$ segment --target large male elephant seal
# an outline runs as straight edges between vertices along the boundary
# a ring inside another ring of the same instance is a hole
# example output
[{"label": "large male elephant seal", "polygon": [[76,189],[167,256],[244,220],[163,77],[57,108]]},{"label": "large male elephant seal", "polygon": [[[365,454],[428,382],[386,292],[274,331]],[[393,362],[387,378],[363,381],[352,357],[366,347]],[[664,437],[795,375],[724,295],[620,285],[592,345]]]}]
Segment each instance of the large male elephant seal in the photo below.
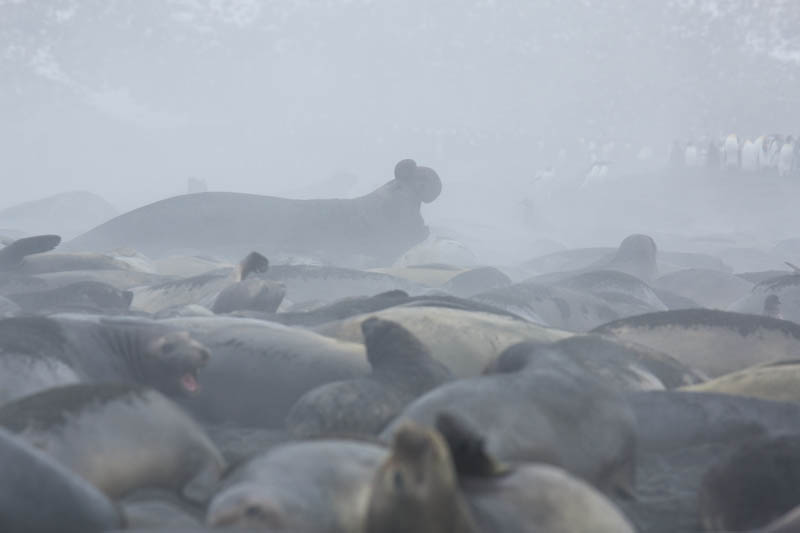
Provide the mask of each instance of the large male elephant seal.
[{"label": "large male elephant seal", "polygon": [[441,182],[435,171],[406,158],[395,166],[395,179],[369,194],[355,199],[296,200],[240,193],[214,192],[183,195],[156,202],[119,216],[72,240],[67,247],[77,250],[104,250],[127,246],[154,257],[181,250],[194,250],[240,256],[252,249],[259,249],[267,255],[295,254],[318,257],[339,264],[354,264],[366,255],[376,265],[389,263],[410,247],[426,238],[429,232],[420,214],[420,204],[432,202],[441,193]]},{"label": "large male elephant seal", "polygon": [[188,497],[202,501],[210,496],[210,491],[225,469],[224,459],[202,429],[172,402],[156,391],[142,387],[119,384],[80,384],[53,388],[12,402],[0,408],[0,426],[16,434],[32,445],[45,451],[111,497],[116,498],[137,489],[159,487],[181,491]]},{"label": "large male elephant seal", "polygon": [[0,480],[0,531],[11,533],[98,533],[107,531],[121,526],[121,518],[111,501],[91,484],[62,465],[51,457],[4,430],[0,429],[0,462],[2,469]]}]

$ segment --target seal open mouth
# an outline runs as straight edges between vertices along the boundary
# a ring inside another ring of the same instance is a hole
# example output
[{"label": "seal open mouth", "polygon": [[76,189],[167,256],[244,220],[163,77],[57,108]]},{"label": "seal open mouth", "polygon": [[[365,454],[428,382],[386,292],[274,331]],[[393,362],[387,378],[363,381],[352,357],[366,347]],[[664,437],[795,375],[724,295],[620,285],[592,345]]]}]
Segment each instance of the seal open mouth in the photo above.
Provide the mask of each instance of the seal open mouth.
[{"label": "seal open mouth", "polygon": [[193,372],[187,372],[181,376],[180,381],[183,388],[188,392],[193,393],[198,391],[200,386],[197,380],[196,374]]}]

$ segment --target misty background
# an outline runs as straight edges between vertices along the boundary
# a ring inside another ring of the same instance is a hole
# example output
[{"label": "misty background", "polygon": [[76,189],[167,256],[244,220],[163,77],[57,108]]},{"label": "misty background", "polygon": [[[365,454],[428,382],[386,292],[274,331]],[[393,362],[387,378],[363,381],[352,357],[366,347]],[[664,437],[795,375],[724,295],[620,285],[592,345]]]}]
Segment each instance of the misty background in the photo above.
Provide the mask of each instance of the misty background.
[{"label": "misty background", "polygon": [[[294,197],[352,197],[369,192],[391,178],[395,162],[408,156],[437,170],[444,184],[442,197],[422,209],[426,221],[441,234],[464,239],[487,254],[512,249],[527,257],[564,243],[616,243],[629,232],[646,231],[663,236],[687,233],[743,233],[750,239],[784,238],[796,234],[796,184],[775,178],[665,174],[672,140],[717,140],[731,133],[750,138],[769,133],[800,134],[800,2],[789,0],[655,0],[507,1],[227,0],[0,0],[0,208],[66,191],[83,190],[102,196],[119,212],[186,191],[189,177],[207,181],[209,189]],[[613,159],[615,180],[589,191],[578,187],[594,156]],[[544,193],[536,185],[537,172],[554,166],[558,185]]]}]

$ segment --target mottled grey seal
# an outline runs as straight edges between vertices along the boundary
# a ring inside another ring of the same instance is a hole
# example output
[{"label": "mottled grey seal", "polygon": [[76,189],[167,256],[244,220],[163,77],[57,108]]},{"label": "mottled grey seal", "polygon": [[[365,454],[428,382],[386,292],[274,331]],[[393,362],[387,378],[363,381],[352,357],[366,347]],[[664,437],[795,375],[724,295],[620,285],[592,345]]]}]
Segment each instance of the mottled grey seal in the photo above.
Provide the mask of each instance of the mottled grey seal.
[{"label": "mottled grey seal", "polygon": [[20,399],[0,407],[0,426],[16,434],[32,445],[45,451],[111,497],[115,498],[140,488],[160,487],[182,491],[187,497],[203,499],[223,472],[225,464],[221,455],[200,427],[173,403],[156,391],[137,386],[117,384],[81,384],[53,388]]},{"label": "mottled grey seal", "polygon": [[[545,462],[559,466],[605,490],[629,492],[633,484],[634,416],[624,400],[612,389],[594,379],[574,363],[546,352],[519,372],[488,375],[444,384],[415,400],[381,433],[381,440],[389,441],[406,420],[433,427],[438,414],[444,411],[451,412],[473,427],[480,429],[486,439],[488,453],[502,461],[530,461]],[[588,442],[594,443],[590,449],[584,445]]]},{"label": "mottled grey seal", "polygon": [[0,428],[0,462],[3,473],[0,483],[0,530],[11,533],[101,533],[121,526],[122,522],[119,513],[110,500],[90,483],[63,466],[56,460],[26,443],[21,439]]},{"label": "mottled grey seal", "polygon": [[769,524],[800,504],[800,433],[755,439],[745,443],[731,454],[723,458],[710,468],[704,477],[699,497],[701,518],[707,531],[744,531],[753,530]]},{"label": "mottled grey seal", "polygon": [[0,321],[0,403],[53,386],[79,382],[117,381],[149,385],[169,395],[180,395],[198,390],[197,372],[209,359],[209,350],[183,331],[151,320],[135,318],[106,318],[71,315],[60,315],[49,317],[12,317]]},{"label": "mottled grey seal", "polygon": [[368,376],[323,385],[306,393],[296,402],[287,415],[287,428],[294,437],[304,437],[331,434],[358,434],[375,435],[410,402],[422,394],[451,379],[452,375],[446,367],[434,359],[427,348],[407,330],[396,323],[372,317],[363,321],[361,325],[368,360],[372,370]]},{"label": "mottled grey seal", "polygon": [[[269,260],[258,252],[250,252],[235,268],[218,270],[183,279],[170,280],[155,284],[136,288],[134,292],[133,308],[148,312],[156,313],[165,309],[194,304],[198,304],[211,309],[215,307],[222,313],[238,309],[252,309],[267,312],[275,311],[283,298],[284,288],[279,284],[264,280],[258,277],[269,270]],[[265,306],[260,309],[259,304]]]},{"label": "mottled grey seal", "polygon": [[[451,427],[446,438],[434,430],[407,422],[395,433],[390,454],[377,470],[372,488],[366,523],[366,533],[400,533],[411,531],[422,533],[470,533],[546,531],[550,533],[632,533],[633,529],[621,513],[609,502],[588,485],[558,469],[547,465],[518,465],[512,468],[483,468],[485,462],[493,459],[486,456],[480,437],[460,431],[456,434]],[[479,465],[471,464],[479,454]],[[444,429],[440,420],[436,426]]]},{"label": "mottled grey seal", "polygon": [[441,192],[441,180],[431,168],[419,166],[412,160],[402,160],[395,167],[395,179],[368,195],[354,199],[296,200],[239,193],[217,192],[183,195],[156,202],[119,216],[79,236],[68,243],[70,249],[99,251],[128,246],[154,257],[167,254],[173,249],[192,249],[225,255],[242,255],[252,249],[262,250],[267,256],[285,253],[320,255],[338,264],[354,263],[357,257],[371,256],[379,265],[390,262],[407,249],[429,235],[420,213],[420,204],[432,202]]},{"label": "mottled grey seal", "polygon": [[386,451],[383,447],[365,442],[321,439],[291,443],[279,446],[251,460],[226,481],[226,487],[215,496],[208,507],[207,523],[213,527],[232,526],[257,529],[270,528],[281,531],[312,531],[316,533],[358,533],[362,531],[370,494],[370,487],[375,470],[386,456]]},{"label": "mottled grey seal", "polygon": [[755,365],[796,357],[800,350],[800,325],[768,317],[705,309],[688,309],[647,314],[618,320],[596,328],[593,332],[617,337],[626,341],[644,345],[669,354],[685,364],[704,372],[710,377],[716,377]]},{"label": "mottled grey seal", "polygon": [[487,364],[497,356],[502,350],[515,343],[530,339],[546,341],[552,341],[569,336],[566,332],[539,326],[520,319],[486,312],[472,311],[446,307],[433,307],[423,305],[411,307],[405,306],[391,308],[365,315],[359,315],[340,321],[328,323],[316,328],[320,333],[351,342],[363,342],[361,324],[369,315],[400,324],[415,336],[428,348],[435,359],[444,364],[458,377],[474,376],[480,374]]},{"label": "mottled grey seal", "polygon": [[161,321],[167,325],[187,331],[214,353],[202,373],[202,386],[197,393],[179,400],[195,415],[208,422],[277,428],[283,427],[288,410],[304,393],[326,383],[363,376],[370,372],[363,345],[336,340],[301,328],[294,328],[259,320],[217,316],[213,317],[183,317]]}]

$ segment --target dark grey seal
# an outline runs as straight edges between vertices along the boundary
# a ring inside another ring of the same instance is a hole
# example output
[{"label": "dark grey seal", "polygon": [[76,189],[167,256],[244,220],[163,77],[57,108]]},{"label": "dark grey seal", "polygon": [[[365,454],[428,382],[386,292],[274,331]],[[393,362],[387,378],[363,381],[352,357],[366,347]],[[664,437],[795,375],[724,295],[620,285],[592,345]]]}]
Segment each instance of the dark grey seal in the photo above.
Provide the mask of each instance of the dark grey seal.
[{"label": "dark grey seal", "polygon": [[331,434],[375,435],[409,403],[424,393],[453,378],[452,374],[443,364],[435,360],[427,348],[405,328],[393,322],[373,317],[365,320],[361,325],[368,360],[372,370],[368,376],[326,384],[304,394],[294,405],[287,416],[287,427],[291,434],[298,438]]},{"label": "dark grey seal", "polygon": [[358,262],[363,256],[371,257],[375,264],[388,264],[410,247],[426,238],[429,232],[420,215],[420,204],[432,202],[441,192],[441,180],[431,168],[418,166],[412,159],[399,161],[395,168],[395,179],[368,195],[354,199],[296,200],[237,193],[213,192],[184,195],[156,202],[117,217],[72,240],[68,245],[70,249],[99,251],[127,246],[154,257],[164,255],[176,249],[189,249],[240,256],[252,249],[262,250],[266,255],[291,254],[319,256],[338,264]]},{"label": "dark grey seal", "polygon": [[711,467],[704,477],[700,493],[700,511],[702,521],[707,531],[743,531],[752,530],[769,524],[800,504],[800,433],[756,439],[747,442]]},{"label": "dark grey seal", "polygon": [[619,394],[588,374],[577,365],[556,355],[546,352],[521,371],[512,373],[487,375],[444,384],[411,403],[381,434],[381,439],[388,442],[407,420],[432,427],[439,413],[447,411],[459,417],[472,427],[479,428],[485,438],[488,453],[502,461],[543,462],[559,466],[605,490],[631,492],[633,483],[635,439],[633,413]]}]

